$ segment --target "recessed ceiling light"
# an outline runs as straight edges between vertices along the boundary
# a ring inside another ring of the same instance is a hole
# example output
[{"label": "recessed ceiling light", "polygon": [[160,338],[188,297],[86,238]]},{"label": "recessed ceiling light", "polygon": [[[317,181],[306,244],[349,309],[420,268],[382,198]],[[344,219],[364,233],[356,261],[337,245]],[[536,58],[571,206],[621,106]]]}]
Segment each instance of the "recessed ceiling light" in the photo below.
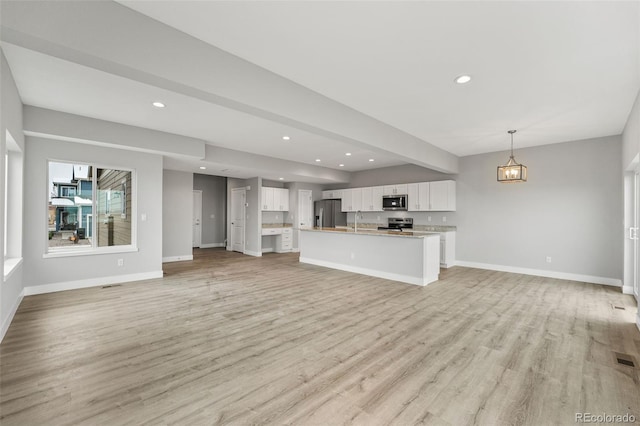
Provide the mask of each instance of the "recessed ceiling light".
[{"label": "recessed ceiling light", "polygon": [[284,180],[284,178],[282,177],[280,177],[279,180]]},{"label": "recessed ceiling light", "polygon": [[467,75],[461,75],[455,78],[455,82],[459,84],[463,84],[467,83],[471,81],[471,76]]},{"label": "recessed ceiling light", "polygon": [[321,159],[315,159],[315,162],[321,162]]},{"label": "recessed ceiling light", "polygon": [[282,139],[285,140],[290,140],[290,137],[288,136],[283,136]]},{"label": "recessed ceiling light", "polygon": [[349,152],[345,153],[346,156],[350,156],[353,155]]},{"label": "recessed ceiling light", "polygon": [[153,106],[159,108],[164,108],[166,105],[162,102],[156,101],[152,103]]},{"label": "recessed ceiling light", "polygon": [[207,167],[203,166],[198,167],[202,170],[206,170],[206,168]]},{"label": "recessed ceiling light", "polygon": [[370,162],[374,162],[375,160],[372,158],[371,157],[368,161]]},{"label": "recessed ceiling light", "polygon": [[344,167],[344,164],[339,164],[339,167]]}]

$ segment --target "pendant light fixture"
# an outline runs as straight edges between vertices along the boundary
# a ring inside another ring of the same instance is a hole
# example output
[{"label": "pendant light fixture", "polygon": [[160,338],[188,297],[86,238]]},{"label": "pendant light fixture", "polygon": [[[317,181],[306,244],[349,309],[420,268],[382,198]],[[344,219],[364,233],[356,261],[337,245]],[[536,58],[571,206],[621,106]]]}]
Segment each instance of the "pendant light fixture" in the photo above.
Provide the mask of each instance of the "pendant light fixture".
[{"label": "pendant light fixture", "polygon": [[513,135],[517,130],[509,130],[508,132],[511,137],[511,154],[509,160],[505,165],[497,167],[497,181],[502,183],[527,182],[527,167],[516,162],[513,153]]}]

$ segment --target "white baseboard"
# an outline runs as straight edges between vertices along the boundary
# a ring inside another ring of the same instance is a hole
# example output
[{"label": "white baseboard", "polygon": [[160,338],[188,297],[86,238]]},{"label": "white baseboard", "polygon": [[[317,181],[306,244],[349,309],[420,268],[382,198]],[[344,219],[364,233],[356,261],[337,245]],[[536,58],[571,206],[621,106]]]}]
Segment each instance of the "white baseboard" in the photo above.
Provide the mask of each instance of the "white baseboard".
[{"label": "white baseboard", "polygon": [[426,277],[423,279],[416,277],[374,270],[366,268],[357,267],[341,264],[302,257],[300,257],[299,262],[335,269],[386,279],[415,285],[424,286],[430,283],[438,280],[438,274],[434,277]]},{"label": "white baseboard", "polygon": [[262,248],[262,253],[270,253],[275,251],[274,248]]},{"label": "white baseboard", "polygon": [[636,318],[636,325],[639,331],[640,329],[640,310],[639,310],[637,315]]},{"label": "white baseboard", "polygon": [[14,305],[8,315],[4,319],[1,326],[0,331],[0,343],[3,339],[23,299],[25,294],[24,288],[20,293]]},{"label": "white baseboard", "polygon": [[587,275],[560,272],[527,268],[516,267],[464,261],[457,260],[455,265],[466,267],[481,269],[531,275],[552,278],[583,282],[606,285],[618,287],[622,287],[622,281],[619,279]]},{"label": "white baseboard", "polygon": [[627,285],[623,285],[622,288],[622,293],[625,294],[634,295],[633,286]]},{"label": "white baseboard", "polygon": [[156,271],[141,273],[113,276],[73,281],[61,282],[41,285],[37,285],[25,287],[24,292],[25,296],[63,291],[77,289],[121,283],[160,278],[164,277],[161,269],[160,271]]},{"label": "white baseboard", "polygon": [[181,261],[189,261],[193,260],[193,255],[182,255],[184,256],[179,256],[163,257],[162,259],[162,263],[176,262]]},{"label": "white baseboard", "polygon": [[225,243],[208,243],[206,244],[201,244],[199,248],[212,248],[221,247],[225,247]]},{"label": "white baseboard", "polygon": [[300,251],[300,249],[298,248],[292,248],[291,252],[299,253]]},{"label": "white baseboard", "polygon": [[262,256],[262,252],[253,251],[247,250],[246,250],[242,253],[244,254],[257,257],[261,257]]}]

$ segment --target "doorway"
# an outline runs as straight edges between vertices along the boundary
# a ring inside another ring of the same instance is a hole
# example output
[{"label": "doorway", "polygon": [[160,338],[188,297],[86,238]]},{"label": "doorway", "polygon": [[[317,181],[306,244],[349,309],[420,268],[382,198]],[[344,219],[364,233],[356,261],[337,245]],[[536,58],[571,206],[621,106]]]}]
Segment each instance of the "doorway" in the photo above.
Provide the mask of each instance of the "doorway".
[{"label": "doorway", "polygon": [[202,243],[202,190],[193,190],[193,201],[192,234],[192,247],[196,248],[200,248]]},{"label": "doorway", "polygon": [[231,221],[230,244],[231,250],[244,253],[245,247],[245,208],[246,192],[245,188],[237,188],[231,190]]}]

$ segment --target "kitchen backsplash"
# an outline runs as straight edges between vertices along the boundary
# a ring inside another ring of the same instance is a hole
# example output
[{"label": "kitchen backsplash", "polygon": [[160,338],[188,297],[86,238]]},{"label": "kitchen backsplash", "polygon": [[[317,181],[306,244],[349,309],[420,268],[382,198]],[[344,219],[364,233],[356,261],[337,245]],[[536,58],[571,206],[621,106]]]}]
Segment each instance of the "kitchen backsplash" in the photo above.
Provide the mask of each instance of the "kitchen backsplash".
[{"label": "kitchen backsplash", "polygon": [[[398,211],[387,211],[385,212],[363,212],[359,213],[358,221],[358,225],[365,224],[369,227],[386,226],[390,217],[409,218],[413,218],[414,225],[417,229],[417,225],[426,226],[456,226],[456,212],[420,212]],[[355,218],[355,213],[347,213],[347,223],[352,224]]]}]

